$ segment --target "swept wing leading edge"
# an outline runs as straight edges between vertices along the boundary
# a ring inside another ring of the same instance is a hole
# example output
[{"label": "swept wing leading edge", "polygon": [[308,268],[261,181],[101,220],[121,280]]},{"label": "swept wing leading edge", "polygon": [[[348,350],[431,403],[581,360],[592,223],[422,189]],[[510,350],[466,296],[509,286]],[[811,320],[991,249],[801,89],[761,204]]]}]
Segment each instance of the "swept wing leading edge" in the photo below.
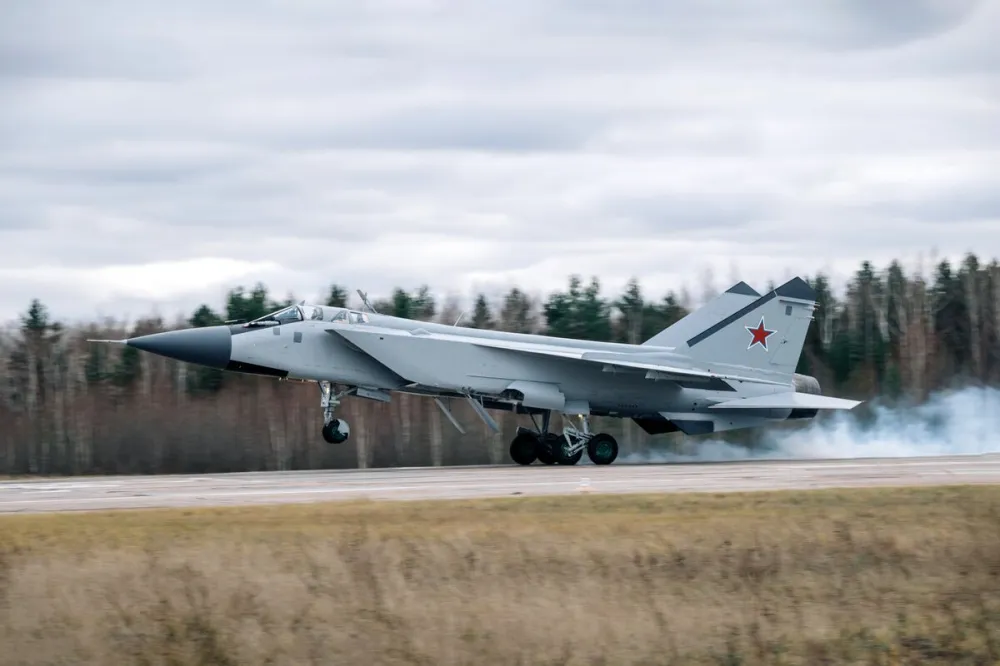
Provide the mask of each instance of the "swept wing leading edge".
[{"label": "swept wing leading edge", "polygon": [[[336,325],[326,329],[332,333],[336,333],[362,348],[378,360],[382,361],[367,342],[376,336],[397,336],[494,348],[558,358],[577,360],[590,363],[645,370],[663,374],[662,380],[674,376],[679,378],[716,379],[780,386],[786,384],[756,376],[722,373],[671,365],[645,360],[627,360],[628,354],[602,351],[598,352],[554,345],[434,333],[419,329],[411,331],[373,327],[359,327],[348,325]],[[636,353],[649,351],[638,348]]]}]

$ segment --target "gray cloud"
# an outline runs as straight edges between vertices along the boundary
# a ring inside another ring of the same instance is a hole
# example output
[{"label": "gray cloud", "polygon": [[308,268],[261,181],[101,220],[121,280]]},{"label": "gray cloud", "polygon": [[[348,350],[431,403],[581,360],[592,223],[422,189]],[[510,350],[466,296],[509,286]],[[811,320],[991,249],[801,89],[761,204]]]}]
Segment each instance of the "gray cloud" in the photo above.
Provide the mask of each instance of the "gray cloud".
[{"label": "gray cloud", "polygon": [[822,268],[842,282],[864,257],[882,263],[898,256],[911,266],[934,250],[943,256],[1000,253],[1000,47],[993,34],[1000,21],[999,0],[747,1],[554,0],[509,2],[231,3],[42,0],[5,7],[0,31],[0,316],[11,319],[36,295],[64,318],[158,310],[168,318],[205,300],[219,305],[227,288],[263,280],[279,294],[319,297],[331,280],[384,295],[393,287],[429,284],[441,294],[498,293],[515,284],[539,294],[564,286],[569,273],[600,276],[610,292],[636,274],[652,295],[687,286],[694,294],[709,267],[719,289],[740,278],[758,286]]}]

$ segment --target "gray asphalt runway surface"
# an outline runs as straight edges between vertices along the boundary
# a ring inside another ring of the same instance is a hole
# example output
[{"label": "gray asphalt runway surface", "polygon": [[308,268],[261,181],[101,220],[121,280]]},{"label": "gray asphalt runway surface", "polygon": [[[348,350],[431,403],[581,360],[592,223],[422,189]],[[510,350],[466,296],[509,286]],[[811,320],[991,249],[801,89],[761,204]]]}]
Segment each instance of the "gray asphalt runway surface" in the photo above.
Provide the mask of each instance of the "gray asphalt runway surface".
[{"label": "gray asphalt runway surface", "polygon": [[606,467],[502,466],[275,472],[182,476],[142,476],[95,477],[49,480],[0,481],[0,513],[267,504],[358,499],[388,499],[403,500],[573,494],[706,491],[711,492],[903,485],[976,484],[1000,483],[1000,454],[976,456],[846,460],[772,461],[638,465],[615,464]]}]

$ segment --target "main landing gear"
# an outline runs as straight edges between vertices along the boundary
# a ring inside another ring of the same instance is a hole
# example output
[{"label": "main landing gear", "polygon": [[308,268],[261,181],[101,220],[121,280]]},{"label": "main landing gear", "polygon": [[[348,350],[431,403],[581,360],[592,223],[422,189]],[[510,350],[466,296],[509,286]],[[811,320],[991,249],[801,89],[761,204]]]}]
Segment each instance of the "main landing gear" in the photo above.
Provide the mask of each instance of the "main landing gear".
[{"label": "main landing gear", "polygon": [[350,432],[349,424],[346,420],[334,418],[334,410],[339,405],[342,398],[354,392],[355,388],[349,388],[334,395],[332,383],[328,381],[319,381],[321,396],[321,406],[323,410],[323,417],[324,425],[322,429],[322,436],[327,443],[340,444],[348,440]]},{"label": "main landing gear", "polygon": [[585,449],[589,458],[594,464],[603,465],[611,464],[618,456],[618,444],[612,436],[606,433],[590,434],[588,418],[581,417],[581,428],[565,425],[561,436],[548,431],[550,412],[544,412],[542,426],[533,430],[521,427],[511,444],[509,452],[514,462],[521,465],[530,465],[536,460],[546,465],[558,464],[563,465],[574,465],[579,462]]}]

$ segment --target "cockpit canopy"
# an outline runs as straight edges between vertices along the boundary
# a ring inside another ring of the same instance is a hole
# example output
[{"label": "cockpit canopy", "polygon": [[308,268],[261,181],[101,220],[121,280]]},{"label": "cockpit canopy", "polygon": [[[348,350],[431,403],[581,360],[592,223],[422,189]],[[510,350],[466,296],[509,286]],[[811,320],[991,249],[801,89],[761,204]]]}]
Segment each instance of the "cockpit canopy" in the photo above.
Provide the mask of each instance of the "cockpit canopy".
[{"label": "cockpit canopy", "polygon": [[319,321],[344,322],[353,324],[370,322],[367,313],[338,307],[300,304],[286,307],[248,322],[245,326],[271,326],[289,324],[308,320]]},{"label": "cockpit canopy", "polygon": [[357,311],[341,309],[340,311],[334,314],[330,321],[341,322],[345,322],[353,324],[362,323],[369,323],[369,318],[367,313]]}]

